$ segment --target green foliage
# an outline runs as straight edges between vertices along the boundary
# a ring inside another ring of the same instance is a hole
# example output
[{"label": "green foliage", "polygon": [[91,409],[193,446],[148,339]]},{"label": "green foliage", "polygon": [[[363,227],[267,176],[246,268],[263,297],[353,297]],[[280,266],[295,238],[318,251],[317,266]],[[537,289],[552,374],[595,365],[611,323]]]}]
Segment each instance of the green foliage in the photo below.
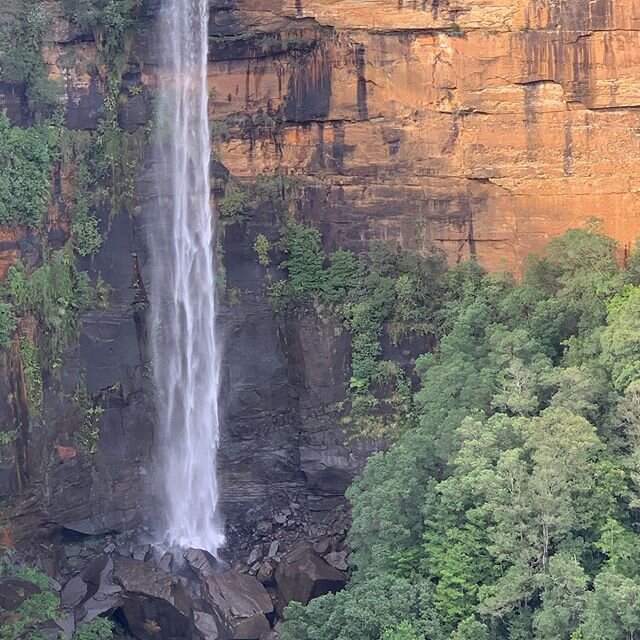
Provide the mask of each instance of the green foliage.
[{"label": "green foliage", "polygon": [[0,79],[9,83],[24,84],[30,113],[38,117],[47,117],[52,114],[62,93],[60,84],[48,78],[48,71],[41,54],[43,39],[48,27],[49,18],[44,4],[38,0],[7,0],[6,7],[3,2],[3,23],[0,27]]},{"label": "green foliage", "polygon": [[10,571],[4,571],[9,575],[22,579],[37,585],[40,589],[45,590],[50,588],[49,582],[47,576],[40,570],[32,566],[26,565],[22,565]]},{"label": "green foliage", "polygon": [[[390,450],[371,456],[364,472],[347,491],[354,517],[350,533],[352,580],[344,591],[286,611],[285,638],[335,640],[345,638],[376,640],[627,640],[640,639],[640,537],[636,526],[640,494],[640,374],[638,369],[640,298],[631,267],[619,272],[615,262],[615,244],[593,225],[569,232],[551,243],[548,254],[529,261],[522,281],[484,274],[474,262],[437,274],[434,288],[420,288],[422,270],[407,269],[413,297],[403,304],[406,277],[389,248],[371,254],[363,273],[335,296],[354,336],[354,372],[382,386],[397,373],[392,362],[378,360],[375,338],[396,312],[440,338],[435,350],[418,358],[415,370],[421,385],[407,406],[414,415]],[[401,589],[403,602],[387,613],[388,596],[394,588]],[[351,399],[368,397],[355,387]],[[345,268],[345,282],[358,270]],[[377,412],[380,400],[364,409]],[[368,295],[352,296],[362,286]]]},{"label": "green foliage", "polygon": [[248,216],[248,201],[247,194],[242,189],[235,185],[228,184],[224,195],[218,203],[218,211],[220,220],[224,224],[231,224],[242,221]]},{"label": "green foliage", "polygon": [[8,303],[0,302],[0,348],[4,349],[8,348],[11,342],[12,335],[16,326],[16,319],[14,315],[12,305]]},{"label": "green foliage", "polygon": [[38,348],[27,336],[20,338],[20,353],[22,364],[22,368],[25,381],[27,406],[30,416],[35,417],[40,415],[42,409],[43,395],[43,388],[42,373]]},{"label": "green foliage", "polygon": [[321,291],[325,283],[326,273],[323,268],[324,254],[322,247],[320,233],[315,229],[288,220],[285,228],[284,239],[284,250],[288,257],[281,266],[287,270],[289,277],[289,286],[292,294],[307,294]]},{"label": "green foliage", "polygon": [[627,287],[617,296],[612,299],[608,306],[609,310],[607,326],[601,333],[602,360],[611,371],[613,385],[619,391],[623,391],[633,382],[640,379],[640,359],[638,355],[640,351],[640,287]]},{"label": "green foliage", "polygon": [[[313,600],[306,608],[296,603],[290,604],[285,613],[286,623],[281,636],[282,640],[371,640],[386,632],[388,638],[395,632],[397,640],[406,640],[408,631],[406,621],[417,619],[416,623],[409,628],[412,633],[414,628],[423,632],[429,629],[431,640],[441,640],[440,629],[429,617],[430,593],[429,585],[425,583],[415,585],[406,580],[381,577],[362,583],[354,583],[349,590]],[[415,636],[407,636],[412,640]]]},{"label": "green foliage", "polygon": [[0,640],[19,640],[23,638],[39,638],[38,629],[41,623],[56,617],[59,604],[57,596],[52,591],[48,590],[36,594],[28,598],[4,621],[0,625]]},{"label": "green foliage", "polygon": [[75,203],[71,226],[71,236],[75,250],[82,256],[95,254],[102,244],[103,239],[98,229],[98,219],[90,212],[90,190],[91,182],[88,166],[83,162],[79,162],[75,174]]},{"label": "green foliage", "polygon": [[395,346],[408,334],[431,335],[437,330],[437,312],[441,277],[445,270],[443,254],[435,251],[421,255],[394,249],[382,242],[373,243],[366,259],[340,249],[326,257],[322,245],[322,237],[318,231],[289,219],[284,225],[280,247],[287,257],[279,266],[287,272],[288,279],[274,283],[269,289],[269,295],[277,311],[292,305],[313,301],[323,314],[329,311],[340,319],[352,336],[351,376],[347,412],[342,419],[344,425],[354,425],[354,435],[395,438],[414,423],[411,388],[404,371],[378,360],[382,350],[381,341],[385,331]]},{"label": "green foliage", "polygon": [[0,224],[13,226],[22,225],[33,227],[39,226],[46,211],[49,198],[50,177],[55,157],[55,147],[57,132],[54,126],[46,123],[40,126],[23,129],[11,126],[6,115],[0,113]]},{"label": "green foliage", "polygon": [[259,234],[254,241],[253,248],[256,254],[259,264],[266,267],[269,266],[271,261],[269,255],[271,245],[267,237],[263,234]]},{"label": "green foliage", "polygon": [[39,592],[25,599],[15,611],[5,612],[0,608],[0,640],[21,640],[25,638],[39,638],[38,629],[43,622],[57,617],[59,602],[57,597],[52,591],[46,575],[34,567],[24,565],[15,567],[0,561],[0,574],[21,579],[30,582],[40,588]]},{"label": "green foliage", "polygon": [[75,155],[76,173],[76,197],[72,230],[76,251],[81,255],[90,255],[96,252],[102,242],[97,226],[97,221],[90,211],[97,205],[106,202],[110,205],[112,217],[124,211],[132,215],[135,196],[135,172],[151,130],[141,129],[131,134],[121,129],[118,120],[118,104],[141,91],[138,86],[130,88],[127,93],[122,93],[121,78],[126,67],[128,46],[138,27],[137,9],[141,6],[140,0],[62,0],[66,16],[84,30],[92,30],[95,38],[101,60],[108,69],[106,95],[103,103],[102,116],[90,145]]},{"label": "green foliage", "polygon": [[78,380],[72,400],[80,409],[82,416],[82,423],[80,428],[75,435],[75,441],[78,448],[92,455],[97,453],[100,433],[100,425],[104,409],[103,407],[94,403],[87,389],[84,377],[82,377]]},{"label": "green foliage", "polygon": [[120,98],[121,83],[118,75],[112,75],[108,81],[108,91],[103,104],[103,116],[98,125],[95,140],[94,160],[95,174],[105,190],[100,199],[110,203],[112,217],[124,211],[132,213],[135,196],[135,175],[137,166],[147,140],[147,132],[142,129],[130,134],[121,129],[118,120],[117,106]]},{"label": "green foliage", "polygon": [[78,627],[75,631],[72,637],[72,640],[108,640],[113,637],[114,624],[110,620],[101,617],[97,617],[87,624]]},{"label": "green foliage", "polygon": [[581,640],[624,640],[637,638],[640,633],[640,580],[636,577],[631,578],[605,571],[596,576],[594,583],[594,590],[588,595],[584,623],[581,629]]},{"label": "green foliage", "polygon": [[141,4],[140,0],[62,0],[66,15],[82,29],[88,29],[93,30],[102,60],[113,71],[120,76],[126,64],[126,46],[128,41],[136,32],[138,25],[135,15],[135,11]]},{"label": "green foliage", "polygon": [[62,352],[77,333],[79,315],[91,306],[92,296],[87,274],[76,270],[72,253],[67,248],[53,254],[50,260],[26,277],[22,263],[14,264],[9,270],[7,277],[7,287],[16,312],[22,315],[32,315],[37,319],[41,330],[40,343],[43,364],[54,370],[59,367]]}]

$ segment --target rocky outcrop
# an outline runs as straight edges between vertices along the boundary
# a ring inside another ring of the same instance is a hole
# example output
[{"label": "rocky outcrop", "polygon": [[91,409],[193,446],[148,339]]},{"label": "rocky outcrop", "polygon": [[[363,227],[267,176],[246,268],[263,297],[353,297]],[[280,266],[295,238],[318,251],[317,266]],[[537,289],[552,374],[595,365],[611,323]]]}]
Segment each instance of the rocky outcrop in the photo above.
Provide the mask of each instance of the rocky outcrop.
[{"label": "rocky outcrop", "polygon": [[[170,570],[163,569],[161,549],[148,544],[144,561],[131,556],[140,556],[140,546],[131,545],[121,538],[110,541],[101,549],[88,546],[74,550],[86,556],[79,564],[73,556],[61,561],[50,580],[46,603],[55,615],[55,619],[47,619],[48,609],[34,621],[40,629],[55,629],[67,638],[99,617],[113,617],[131,637],[141,640],[163,637],[187,640],[264,640],[270,638],[279,616],[290,599],[303,601],[344,586],[344,575],[332,568],[308,546],[301,546],[287,554],[279,554],[277,542],[270,545],[269,554],[262,564],[277,567],[277,585],[273,575],[263,583],[242,564],[230,569],[202,550],[191,549],[184,553],[186,562],[175,562]],[[17,611],[26,600],[42,593],[43,588],[29,581],[15,577],[2,577],[0,581],[0,620],[11,620],[12,612]],[[17,568],[8,563],[9,572]]]},{"label": "rocky outcrop", "polygon": [[195,636],[192,618],[192,603],[182,583],[174,577],[138,560],[117,558],[114,564],[113,580],[122,588],[122,613],[132,634],[141,640],[149,640],[157,637],[159,633],[170,638],[189,640]]}]

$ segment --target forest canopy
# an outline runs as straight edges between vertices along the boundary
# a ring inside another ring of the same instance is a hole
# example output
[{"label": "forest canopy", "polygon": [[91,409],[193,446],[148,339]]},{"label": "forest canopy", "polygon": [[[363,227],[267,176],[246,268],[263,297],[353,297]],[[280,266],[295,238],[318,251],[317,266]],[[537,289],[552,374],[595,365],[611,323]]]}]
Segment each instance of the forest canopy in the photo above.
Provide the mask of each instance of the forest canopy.
[{"label": "forest canopy", "polygon": [[473,260],[436,273],[429,291],[429,324],[438,338],[437,348],[417,359],[414,373],[420,380],[412,399],[413,421],[388,450],[374,455],[348,491],[354,521],[348,538],[352,550],[350,583],[344,591],[313,600],[306,608],[294,602],[288,607],[282,640],[632,640],[640,637],[640,538],[637,531],[640,502],[640,256],[634,251],[621,269],[616,260],[616,243],[592,225],[552,240],[545,255],[529,259],[520,283],[507,276],[486,274]]}]

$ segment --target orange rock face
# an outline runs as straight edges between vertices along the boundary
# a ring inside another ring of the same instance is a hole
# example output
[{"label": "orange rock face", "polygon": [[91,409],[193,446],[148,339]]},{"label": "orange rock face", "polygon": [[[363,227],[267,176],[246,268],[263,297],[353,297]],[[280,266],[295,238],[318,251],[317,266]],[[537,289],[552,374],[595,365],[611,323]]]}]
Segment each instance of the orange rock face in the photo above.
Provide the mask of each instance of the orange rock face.
[{"label": "orange rock face", "polygon": [[239,0],[237,11],[213,11],[212,22],[222,35],[212,37],[210,73],[212,119],[227,124],[229,132],[214,143],[216,153],[233,175],[247,179],[275,171],[304,178],[296,210],[321,228],[331,247],[340,245],[360,249],[369,239],[382,238],[416,249],[434,242],[444,247],[453,262],[474,253],[489,269],[520,269],[528,253],[541,251],[551,237],[594,217],[604,219],[604,231],[619,240],[623,253],[640,237],[640,30],[640,0],[359,0]]}]

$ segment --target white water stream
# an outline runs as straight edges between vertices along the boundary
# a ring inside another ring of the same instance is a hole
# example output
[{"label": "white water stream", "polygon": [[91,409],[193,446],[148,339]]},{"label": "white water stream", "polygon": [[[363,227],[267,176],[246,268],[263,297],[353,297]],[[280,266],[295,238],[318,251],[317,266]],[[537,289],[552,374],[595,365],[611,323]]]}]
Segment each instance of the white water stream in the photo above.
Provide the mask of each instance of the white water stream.
[{"label": "white water stream", "polygon": [[216,474],[216,455],[219,438],[218,400],[219,376],[219,357],[215,333],[215,258],[214,223],[210,199],[210,135],[208,121],[207,51],[208,39],[208,0],[165,0],[162,8],[160,35],[166,73],[161,80],[158,117],[159,159],[157,191],[162,195],[150,229],[149,244],[152,273],[150,297],[151,311],[151,340],[157,412],[161,440],[156,471],[163,487],[161,503],[167,544],[205,549],[215,554],[224,541],[223,526],[218,509],[218,490]]}]

